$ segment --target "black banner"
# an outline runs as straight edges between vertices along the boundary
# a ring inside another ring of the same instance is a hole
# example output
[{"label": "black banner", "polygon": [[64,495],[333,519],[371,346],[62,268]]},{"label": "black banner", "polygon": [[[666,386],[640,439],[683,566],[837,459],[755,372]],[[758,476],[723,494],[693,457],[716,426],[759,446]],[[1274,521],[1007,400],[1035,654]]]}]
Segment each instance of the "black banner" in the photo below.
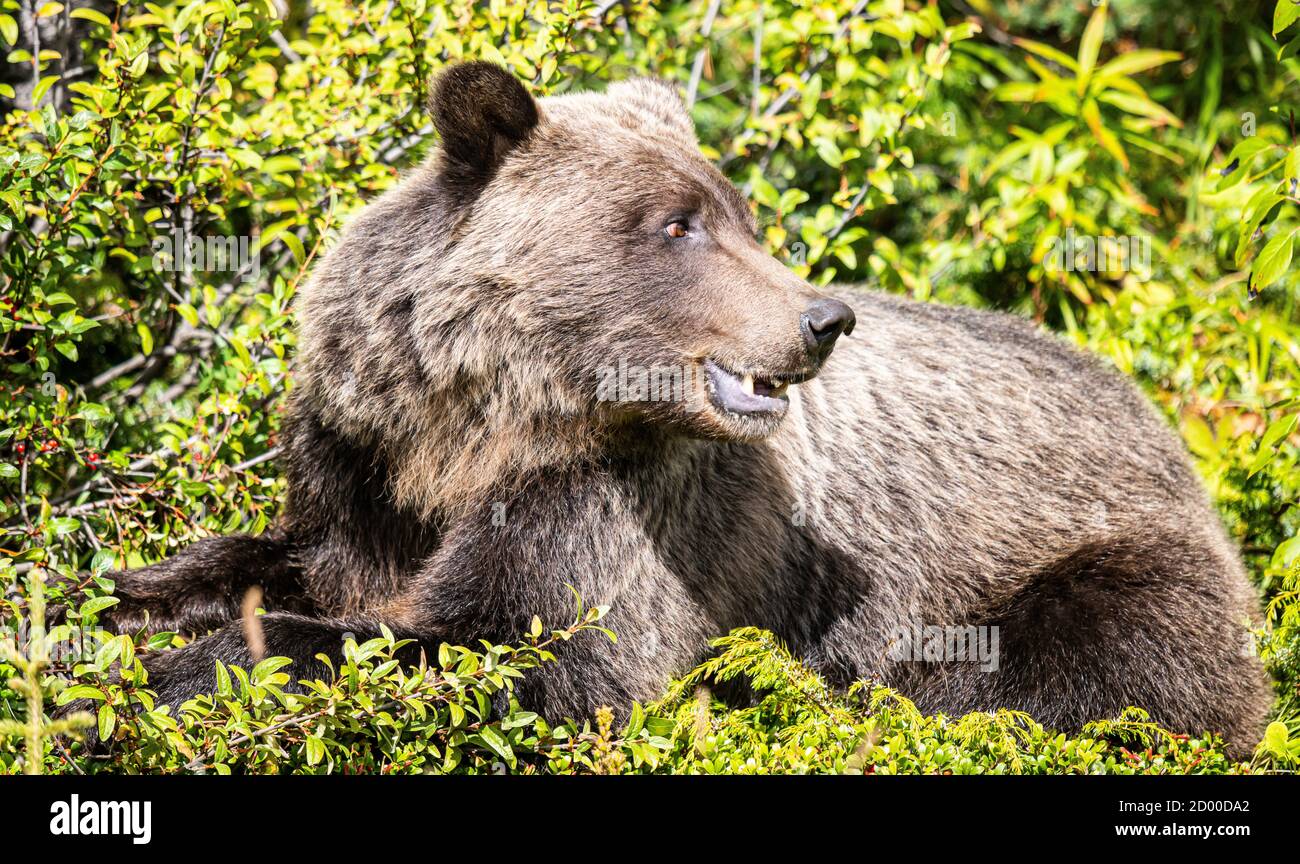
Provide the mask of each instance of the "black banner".
[{"label": "black banner", "polygon": [[1299,780],[1288,777],[965,777],[631,777],[627,778],[295,777],[63,777],[5,779],[0,785],[0,802],[6,824],[51,853],[98,847],[155,851],[199,848],[205,843],[256,843],[259,852],[278,849],[339,852],[341,845],[417,842],[439,826],[463,839],[482,836],[499,849],[525,822],[532,828],[517,835],[522,848],[537,848],[536,826],[550,824],[564,840],[672,836],[682,828],[706,826],[726,836],[727,846],[766,845],[784,833],[790,843],[878,838],[983,843],[991,830],[1003,838],[1056,844],[1188,840],[1226,845],[1261,840],[1287,843],[1293,836]]}]

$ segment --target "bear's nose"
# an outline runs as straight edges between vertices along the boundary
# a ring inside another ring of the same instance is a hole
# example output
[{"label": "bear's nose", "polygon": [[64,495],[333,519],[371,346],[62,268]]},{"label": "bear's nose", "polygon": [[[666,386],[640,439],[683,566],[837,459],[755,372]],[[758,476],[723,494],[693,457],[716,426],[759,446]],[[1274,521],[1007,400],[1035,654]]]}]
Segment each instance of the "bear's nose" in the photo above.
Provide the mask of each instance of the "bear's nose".
[{"label": "bear's nose", "polygon": [[844,303],[830,298],[821,298],[812,302],[802,315],[801,328],[807,348],[816,360],[824,360],[831,352],[838,337],[852,332],[855,322],[855,315],[852,309]]}]

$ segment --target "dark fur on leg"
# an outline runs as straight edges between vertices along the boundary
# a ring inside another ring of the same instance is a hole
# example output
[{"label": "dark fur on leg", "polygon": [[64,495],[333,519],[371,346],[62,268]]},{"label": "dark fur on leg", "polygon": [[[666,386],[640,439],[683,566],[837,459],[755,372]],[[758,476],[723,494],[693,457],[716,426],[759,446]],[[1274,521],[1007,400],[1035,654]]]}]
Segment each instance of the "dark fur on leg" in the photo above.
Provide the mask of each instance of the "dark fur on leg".
[{"label": "dark fur on leg", "polygon": [[173,557],[150,567],[111,574],[120,603],[101,615],[101,624],[115,632],[176,631],[191,634],[204,633],[239,617],[241,601],[248,590],[255,586],[262,588],[264,608],[310,614],[315,608],[301,590],[298,567],[293,562],[293,546],[281,537],[240,535],[202,539]]},{"label": "dark fur on leg", "polygon": [[1116,717],[1130,704],[1144,709],[1164,728],[1185,732],[1215,731],[1223,735],[1233,758],[1249,758],[1271,701],[1259,659],[1250,653],[1246,627],[1248,599],[1225,591],[1219,575],[1236,565],[1213,554],[1214,547],[1176,531],[1160,536],[1129,537],[1078,550],[1028,583],[990,623],[1000,629],[1000,667],[993,673],[959,663],[942,664],[916,692],[919,707],[954,714],[1004,707],[1023,710],[1050,728],[1077,733],[1088,721]]}]

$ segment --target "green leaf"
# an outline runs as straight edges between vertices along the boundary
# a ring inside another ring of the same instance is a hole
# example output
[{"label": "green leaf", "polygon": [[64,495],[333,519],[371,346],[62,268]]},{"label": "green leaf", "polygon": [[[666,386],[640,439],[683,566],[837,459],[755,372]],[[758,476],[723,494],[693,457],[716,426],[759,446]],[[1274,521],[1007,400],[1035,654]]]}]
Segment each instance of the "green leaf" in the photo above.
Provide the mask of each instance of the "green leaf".
[{"label": "green leaf", "polygon": [[1263,741],[1265,748],[1274,755],[1286,757],[1288,753],[1287,743],[1289,738],[1289,731],[1286,725],[1279,721],[1273,721],[1267,726]]},{"label": "green leaf", "polygon": [[1290,0],[1278,0],[1274,10],[1272,34],[1276,35],[1296,21],[1300,14],[1300,5]]},{"label": "green leaf", "polygon": [[298,170],[301,166],[300,162],[296,157],[285,155],[277,155],[264,160],[261,167],[266,174],[276,174],[292,172]]},{"label": "green leaf", "polygon": [[77,530],[81,527],[81,523],[78,519],[70,517],[58,517],[50,520],[49,525],[57,536],[62,536],[73,532]]},{"label": "green leaf", "polygon": [[56,700],[57,706],[65,706],[76,699],[88,699],[98,701],[106,701],[105,695],[93,686],[86,684],[74,684],[61,691]]},{"label": "green leaf", "polygon": [[1300,534],[1290,538],[1278,545],[1273,554],[1270,562],[1270,566],[1281,569],[1289,568],[1300,554]]},{"label": "green leaf", "polygon": [[1300,55],[1300,34],[1298,34],[1279,49],[1277,55],[1277,60],[1285,60]]},{"label": "green leaf", "polygon": [[129,667],[134,663],[135,653],[135,648],[133,638],[128,634],[122,634],[116,638],[120,645],[120,662],[123,667]]},{"label": "green leaf", "polygon": [[84,19],[111,28],[112,24],[111,20],[101,12],[97,10],[89,8],[77,8],[72,11],[69,17],[77,19]]},{"label": "green leaf", "polygon": [[314,766],[320,763],[324,758],[326,754],[325,743],[319,738],[314,736],[306,739],[306,753],[308,765]]},{"label": "green leaf", "polygon": [[108,704],[104,704],[99,707],[98,714],[98,733],[101,741],[107,741],[111,738],[116,726],[116,715],[112,706]]},{"label": "green leaf", "polygon": [[145,355],[151,355],[154,346],[152,334],[149,328],[142,322],[137,322],[135,329],[141,340],[141,349]]},{"label": "green leaf", "polygon": [[627,726],[623,733],[624,739],[633,739],[639,734],[645,723],[646,717],[646,712],[639,702],[634,702]]},{"label": "green leaf", "polygon": [[16,45],[18,37],[19,29],[17,23],[14,18],[6,14],[0,14],[0,38],[10,45]]},{"label": "green leaf", "polygon": [[116,558],[116,554],[111,548],[100,548],[95,554],[92,559],[90,567],[93,574],[97,575],[101,575],[114,565]]},{"label": "green leaf", "polygon": [[130,63],[128,69],[128,75],[132,78],[140,78],[148,67],[149,57],[149,50],[142,50]]},{"label": "green leaf", "polygon": [[1255,456],[1248,467],[1248,476],[1253,476],[1271,463],[1275,457],[1275,448],[1278,443],[1293,432],[1300,415],[1293,414],[1274,422],[1270,425],[1261,439]]},{"label": "green leaf", "polygon": [[120,602],[119,598],[110,596],[92,598],[82,603],[78,609],[78,613],[84,618],[98,613],[119,604]]},{"label": "green leaf", "polygon": [[843,155],[833,139],[826,137],[819,137],[814,142],[814,148],[822,160],[831,167],[838,168],[843,164]]},{"label": "green leaf", "polygon": [[1079,65],[1074,58],[1054,47],[1028,39],[1020,38],[1013,38],[1014,44],[1042,58],[1056,63],[1076,73],[1079,71]]},{"label": "green leaf", "polygon": [[33,104],[38,104],[53,84],[60,79],[60,75],[49,75],[41,78],[33,89],[31,95],[31,100]]},{"label": "green leaf", "polygon": [[1078,65],[1079,65],[1079,78],[1078,91],[1081,96],[1085,92],[1087,83],[1096,63],[1102,41],[1104,37],[1107,14],[1107,6],[1104,2],[1094,12],[1085,28],[1080,45]]},{"label": "green leaf", "polygon": [[1259,444],[1261,448],[1271,448],[1283,439],[1291,435],[1300,419],[1300,414],[1292,414],[1270,424]]},{"label": "green leaf", "polygon": [[1044,184],[1051,178],[1055,161],[1053,148],[1044,142],[1040,141],[1034,143],[1030,156],[1030,181],[1035,184]]},{"label": "green leaf", "polygon": [[268,657],[255,665],[250,676],[253,683],[260,684],[277,671],[291,664],[292,659],[284,657]]},{"label": "green leaf", "polygon": [[1287,232],[1279,234],[1270,240],[1260,252],[1253,265],[1251,276],[1251,286],[1257,292],[1262,290],[1282,276],[1289,266],[1292,258],[1294,236],[1297,229],[1293,229]]},{"label": "green leaf", "polygon": [[1180,119],[1162,106],[1147,98],[1128,93],[1110,90],[1102,93],[1098,96],[1098,100],[1115,106],[1128,113],[1148,118],[1176,128],[1181,128],[1183,124]]},{"label": "green leaf", "polygon": [[1141,49],[1123,54],[1109,61],[1097,70],[1096,77],[1100,79],[1128,76],[1179,60],[1183,57],[1179,52]]},{"label": "green leaf", "polygon": [[217,681],[217,695],[226,698],[230,698],[233,694],[233,686],[230,674],[226,666],[219,661],[215,661],[215,670]]},{"label": "green leaf", "polygon": [[1129,166],[1129,161],[1118,139],[1105,125],[1102,119],[1096,102],[1090,101],[1085,104],[1081,113],[1094,137],[1102,147],[1116,159],[1127,170]]},{"label": "green leaf", "polygon": [[286,231],[280,238],[283,243],[288,247],[296,262],[300,265],[304,264],[306,260],[306,254],[302,243],[296,234],[290,231]]},{"label": "green leaf", "polygon": [[102,672],[106,672],[121,655],[121,642],[115,638],[107,641],[100,647],[96,653],[94,660],[94,664],[97,669]]},{"label": "green leaf", "polygon": [[484,726],[478,736],[489,749],[513,767],[515,763],[515,757],[512,749],[504,737],[492,726]]},{"label": "green leaf", "polygon": [[1238,143],[1230,152],[1225,163],[1230,164],[1236,161],[1244,162],[1249,160],[1260,152],[1274,146],[1271,142],[1258,136],[1251,136]]},{"label": "green leaf", "polygon": [[512,714],[502,720],[501,727],[504,730],[510,730],[520,728],[525,728],[535,723],[540,718],[537,713],[520,711]]}]

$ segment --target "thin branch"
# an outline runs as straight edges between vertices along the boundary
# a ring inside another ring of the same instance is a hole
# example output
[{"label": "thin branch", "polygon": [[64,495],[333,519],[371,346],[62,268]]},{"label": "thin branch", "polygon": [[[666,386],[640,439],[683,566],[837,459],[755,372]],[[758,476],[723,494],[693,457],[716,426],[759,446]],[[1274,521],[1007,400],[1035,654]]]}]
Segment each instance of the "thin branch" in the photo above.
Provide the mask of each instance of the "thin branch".
[{"label": "thin branch", "polygon": [[[798,95],[811,78],[830,57],[832,53],[828,47],[819,51],[812,61],[799,76],[799,84],[788,87],[763,111],[762,118],[769,119],[779,113],[794,97]],[[853,21],[861,17],[868,4],[868,0],[859,0],[835,34],[836,40],[844,38],[848,33]],[[729,152],[721,158],[719,167],[724,168],[731,162],[740,157],[738,153]],[[777,135],[769,145],[769,152],[775,149],[781,138]],[[862,20],[871,21],[877,20],[876,16],[867,16]]]},{"label": "thin branch", "polygon": [[255,457],[254,457],[230,467],[231,472],[240,472],[273,459],[277,457],[281,452],[281,448],[276,446]]},{"label": "thin branch", "polygon": [[855,216],[857,208],[863,203],[871,187],[871,181],[864,176],[863,184],[860,190],[850,203],[835,226],[825,237],[828,242],[836,238],[847,226]]},{"label": "thin branch", "polygon": [[271,39],[276,45],[285,57],[292,62],[302,62],[302,58],[290,45],[281,31],[277,29],[271,32]]},{"label": "thin branch", "polygon": [[762,69],[762,46],[764,27],[764,15],[763,6],[759,4],[755,18],[752,60],[750,117],[755,119],[758,115],[761,91]]},{"label": "thin branch", "polygon": [[[828,49],[822,49],[812,63],[810,63],[800,75],[800,85],[786,88],[768,107],[764,112],[762,116],[769,118],[779,113],[793,98],[799,94],[802,88],[830,57],[832,52]],[[867,6],[869,0],[859,0],[837,32],[835,38],[842,39],[847,35],[853,21],[860,16]],[[876,20],[873,16],[865,20]]]},{"label": "thin branch", "polygon": [[701,78],[705,64],[708,59],[710,44],[708,40],[717,14],[719,9],[721,0],[710,0],[710,4],[707,9],[700,33],[704,43],[697,52],[694,60],[685,100],[685,104],[688,111],[692,108],[695,102]]},{"label": "thin branch", "polygon": [[20,503],[23,520],[29,528],[32,526],[27,505],[28,454],[24,452],[21,460]]}]

